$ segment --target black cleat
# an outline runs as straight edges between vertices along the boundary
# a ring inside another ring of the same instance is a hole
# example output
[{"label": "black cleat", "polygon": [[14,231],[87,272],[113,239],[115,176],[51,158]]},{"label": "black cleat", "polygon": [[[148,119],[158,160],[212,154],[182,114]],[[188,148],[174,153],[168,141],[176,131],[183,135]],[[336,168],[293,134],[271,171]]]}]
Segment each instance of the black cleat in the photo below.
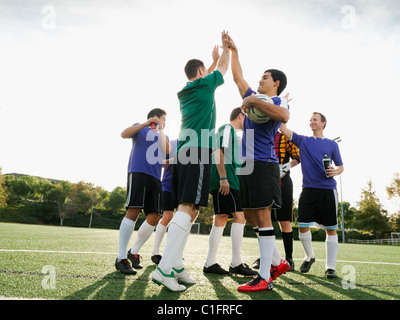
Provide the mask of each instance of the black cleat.
[{"label": "black cleat", "polygon": [[245,276],[254,276],[258,274],[258,272],[251,269],[247,264],[243,263],[242,263],[235,267],[230,266],[229,271],[229,273],[233,274],[237,274]]},{"label": "black cleat", "polygon": [[127,256],[130,261],[131,261],[132,265],[133,268],[138,269],[142,269],[143,267],[140,263],[140,258],[142,257],[138,254],[133,254],[132,255],[131,250],[129,250]]},{"label": "black cleat", "polygon": [[127,259],[118,260],[118,257],[115,262],[115,266],[117,270],[124,274],[127,274],[134,275],[138,272],[133,268],[132,267]]},{"label": "black cleat", "polygon": [[219,274],[223,275],[224,274],[229,274],[229,272],[221,267],[217,262],[209,267],[204,266],[203,271],[203,273],[208,273]]},{"label": "black cleat", "polygon": [[255,269],[259,269],[260,267],[260,258],[256,259],[253,263],[252,268]]},{"label": "black cleat", "polygon": [[151,260],[154,264],[158,265],[160,263],[162,256],[160,255],[153,255],[151,256]]},{"label": "black cleat", "polygon": [[337,277],[336,272],[335,274],[335,270],[331,269],[327,269],[325,272],[325,276],[329,279],[336,279]]},{"label": "black cleat", "polygon": [[315,258],[311,258],[310,261],[304,261],[300,268],[300,270],[302,273],[306,273],[310,270],[311,266],[315,261]]},{"label": "black cleat", "polygon": [[295,265],[293,259],[289,258],[284,259],[289,263],[290,267],[291,268],[287,271],[290,272],[295,270]]}]

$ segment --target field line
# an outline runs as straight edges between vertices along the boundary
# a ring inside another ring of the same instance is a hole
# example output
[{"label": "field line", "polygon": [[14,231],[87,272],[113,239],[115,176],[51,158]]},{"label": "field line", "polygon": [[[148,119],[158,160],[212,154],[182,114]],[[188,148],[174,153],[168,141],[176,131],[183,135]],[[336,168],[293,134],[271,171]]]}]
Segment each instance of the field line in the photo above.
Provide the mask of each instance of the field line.
[{"label": "field line", "polygon": [[[40,250],[20,249],[0,249],[0,252],[14,252],[37,253],[47,253],[70,254],[89,254],[112,255],[116,255],[119,253],[111,252],[101,252],[79,251],[67,251],[45,250]],[[337,260],[337,262],[345,263],[368,264],[385,265],[389,265],[400,266],[400,263],[384,262],[359,261],[343,260]],[[185,253],[184,256],[201,256],[201,254],[189,254]],[[243,258],[257,258],[254,256],[248,256],[242,255]],[[316,261],[327,261],[324,259],[316,259]],[[294,258],[294,260],[298,260],[302,261],[304,259]],[[144,253],[143,256],[150,256],[150,254]],[[203,256],[207,256],[204,253]],[[221,256],[226,256],[224,255],[218,255]]]}]

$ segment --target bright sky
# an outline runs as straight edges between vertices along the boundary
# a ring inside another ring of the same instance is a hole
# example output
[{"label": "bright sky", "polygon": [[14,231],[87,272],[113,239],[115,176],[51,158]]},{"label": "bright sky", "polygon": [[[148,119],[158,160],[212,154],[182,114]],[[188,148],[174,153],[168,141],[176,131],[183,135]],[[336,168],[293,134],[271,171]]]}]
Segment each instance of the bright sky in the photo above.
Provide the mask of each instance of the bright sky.
[{"label": "bright sky", "polygon": [[[396,112],[400,74],[400,5],[399,1],[349,0],[339,1],[205,0],[201,1],[177,0],[139,0],[135,1],[77,0],[1,0],[0,7],[0,164],[4,173],[21,173],[76,182],[83,180],[111,190],[117,186],[126,186],[127,164],[132,142],[120,138],[121,131],[136,122],[144,122],[149,109],[160,107],[167,111],[167,133],[172,139],[177,138],[180,122],[179,104],[176,94],[186,83],[183,66],[190,58],[199,58],[209,65],[213,46],[220,43],[220,32],[227,29],[238,47],[245,78],[255,90],[262,73],[269,68],[283,69],[289,79],[286,91],[291,94],[291,118],[287,126],[300,134],[310,135],[309,118],[313,111],[323,112],[329,120],[324,134],[331,139],[341,136],[340,148],[345,168],[342,178],[344,200],[356,205],[369,178],[384,207],[391,212],[398,210],[400,201],[388,201],[385,187],[389,185],[395,172],[400,172],[400,153]],[[241,100],[229,70],[225,78],[225,84],[217,90],[217,126],[227,123],[231,109],[241,105]],[[301,190],[301,172],[299,167],[292,170],[296,198]]]}]

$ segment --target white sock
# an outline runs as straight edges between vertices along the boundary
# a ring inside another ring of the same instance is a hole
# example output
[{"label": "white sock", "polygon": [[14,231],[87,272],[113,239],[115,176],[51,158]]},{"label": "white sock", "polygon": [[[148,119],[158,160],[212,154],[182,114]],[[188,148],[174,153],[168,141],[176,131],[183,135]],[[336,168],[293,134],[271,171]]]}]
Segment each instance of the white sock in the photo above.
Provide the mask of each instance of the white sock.
[{"label": "white sock", "polygon": [[259,237],[259,230],[258,225],[257,227],[253,227],[253,229],[258,239]]},{"label": "white sock", "polygon": [[273,253],[275,245],[275,238],[274,231],[273,227],[266,227],[264,228],[259,228],[259,237],[260,259],[260,265],[259,274],[264,280],[269,281],[270,277],[270,271]]},{"label": "white sock", "polygon": [[209,267],[216,263],[216,257],[219,245],[223,235],[224,227],[218,227],[214,225],[213,224],[209,237],[209,245],[207,258],[205,264],[206,267]]},{"label": "white sock", "polygon": [[335,270],[336,263],[336,259],[339,247],[338,238],[337,234],[335,235],[327,235],[326,238],[325,244],[327,260],[326,261],[326,269],[331,269]]},{"label": "white sock", "polygon": [[192,224],[190,220],[191,220],[191,216],[185,212],[177,211],[170,223],[169,229],[167,235],[167,239],[166,244],[162,258],[159,264],[159,268],[165,273],[170,274],[172,271],[172,267],[181,268],[183,252],[186,244],[187,239],[191,229]]},{"label": "white sock", "polygon": [[153,233],[155,226],[152,226],[145,220],[140,227],[137,233],[137,237],[131,249],[131,253],[134,254],[138,254],[140,249]]},{"label": "white sock", "polygon": [[156,228],[154,243],[153,249],[152,256],[156,255],[160,255],[160,249],[161,243],[165,235],[167,228],[167,226],[165,226],[160,223],[159,222]]},{"label": "white sock", "polygon": [[125,216],[121,222],[119,232],[119,251],[118,258],[119,260],[126,259],[127,257],[127,247],[134,229],[135,225],[135,221],[128,219]]},{"label": "white sock", "polygon": [[299,238],[303,247],[306,256],[304,260],[306,261],[310,261],[311,258],[315,258],[314,252],[312,246],[312,237],[311,232],[309,229],[308,231],[304,233],[300,233],[299,231]]},{"label": "white sock", "polygon": [[244,224],[240,223],[232,223],[230,237],[231,235],[232,249],[232,257],[231,266],[234,267],[238,266],[242,263],[241,254],[243,236],[244,228]]},{"label": "white sock", "polygon": [[275,243],[272,259],[271,264],[275,266],[279,265],[281,262],[282,258],[276,246],[276,245]]}]

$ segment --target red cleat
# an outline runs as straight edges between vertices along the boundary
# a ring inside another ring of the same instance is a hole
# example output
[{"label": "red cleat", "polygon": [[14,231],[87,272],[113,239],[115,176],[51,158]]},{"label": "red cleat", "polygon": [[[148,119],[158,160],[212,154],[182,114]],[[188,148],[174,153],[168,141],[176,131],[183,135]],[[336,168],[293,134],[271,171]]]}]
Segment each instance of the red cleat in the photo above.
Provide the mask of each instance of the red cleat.
[{"label": "red cleat", "polygon": [[257,277],[250,281],[245,284],[241,285],[236,289],[241,292],[250,292],[265,291],[269,291],[273,289],[273,285],[271,277],[268,282],[265,280],[258,274]]},{"label": "red cleat", "polygon": [[280,264],[276,266],[272,265],[271,266],[270,272],[272,280],[275,280],[276,278],[290,270],[291,268],[290,264],[284,259],[281,259],[281,263]]}]

